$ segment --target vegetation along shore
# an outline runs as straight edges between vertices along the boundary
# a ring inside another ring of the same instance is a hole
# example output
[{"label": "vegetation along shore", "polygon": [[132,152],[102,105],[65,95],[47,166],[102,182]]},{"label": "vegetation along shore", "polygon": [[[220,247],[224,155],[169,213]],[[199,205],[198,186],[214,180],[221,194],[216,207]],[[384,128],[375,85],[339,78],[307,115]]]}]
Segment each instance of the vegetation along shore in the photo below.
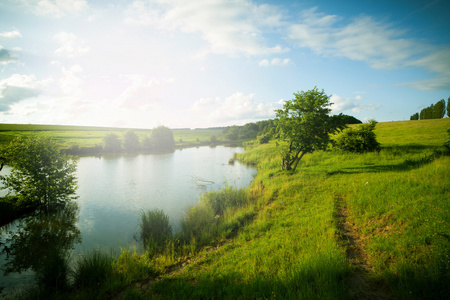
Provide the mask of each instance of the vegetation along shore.
[{"label": "vegetation along shore", "polygon": [[[23,298],[122,299],[443,299],[450,294],[450,157],[448,153],[450,118],[444,119],[360,124],[333,134],[327,147],[305,151],[300,160],[289,161],[291,168],[287,167],[286,160],[294,157],[280,147],[281,140],[275,136],[265,139],[259,138],[246,143],[246,152],[233,157],[241,162],[257,166],[258,174],[248,189],[236,189],[231,187],[203,194],[196,205],[188,210],[178,232],[172,232],[168,218],[164,212],[157,210],[142,213],[138,237],[145,249],[142,254],[133,249],[123,249],[117,258],[108,253],[94,251],[79,260],[68,270],[50,264],[47,274],[62,274],[64,279],[57,289],[53,280],[51,288],[42,284],[22,295]],[[352,147],[350,141],[362,136],[369,140],[373,138],[370,150]]]}]

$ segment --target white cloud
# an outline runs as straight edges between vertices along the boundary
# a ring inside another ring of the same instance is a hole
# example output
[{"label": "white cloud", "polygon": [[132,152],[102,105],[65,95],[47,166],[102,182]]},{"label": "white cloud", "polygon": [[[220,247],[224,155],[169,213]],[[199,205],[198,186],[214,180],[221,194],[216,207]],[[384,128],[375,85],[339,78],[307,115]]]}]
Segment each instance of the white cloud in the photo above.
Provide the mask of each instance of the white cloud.
[{"label": "white cloud", "polygon": [[45,15],[56,18],[60,18],[68,14],[76,14],[82,11],[88,7],[87,1],[83,0],[19,0],[26,8],[35,14],[40,15]]},{"label": "white cloud", "polygon": [[17,30],[12,30],[14,31],[5,32],[1,32],[0,34],[0,38],[13,38],[22,37],[21,33]]},{"label": "white cloud", "polygon": [[128,7],[126,22],[143,25],[152,25],[162,29],[171,30],[180,30],[187,33],[199,33],[204,40],[208,42],[208,47],[201,51],[199,55],[211,53],[233,55],[240,54],[249,55],[282,53],[290,50],[279,45],[270,47],[266,45],[266,40],[261,32],[263,27],[275,27],[283,25],[282,15],[276,7],[267,5],[257,5],[245,0],[237,0],[232,2],[224,0],[208,1],[160,0],[158,4],[136,1]]},{"label": "white cloud", "polygon": [[10,110],[11,106],[12,105],[26,99],[36,97],[42,94],[43,90],[52,80],[47,80],[37,81],[34,75],[27,75],[15,74],[10,77],[6,79],[0,80],[0,111],[4,112]]},{"label": "white cloud", "polygon": [[78,65],[74,65],[67,69],[63,66],[61,69],[63,75],[59,81],[60,88],[63,94],[64,95],[74,97],[80,97],[82,94],[81,84],[83,83],[83,79],[79,75],[83,70],[82,66]]},{"label": "white cloud", "polygon": [[377,69],[392,69],[413,66],[423,68],[434,73],[435,77],[431,79],[403,84],[412,86],[417,89],[424,90],[448,89],[450,85],[450,49],[447,45],[441,48],[427,44],[425,42],[401,37],[405,32],[401,30],[394,29],[392,25],[378,21],[368,16],[362,16],[342,25],[345,22],[335,15],[328,15],[318,12],[316,7],[312,9],[303,11],[299,22],[288,26],[288,38],[299,46],[311,49],[314,53],[325,56],[344,57],[353,60],[362,61]]},{"label": "white cloud", "polygon": [[420,90],[428,91],[431,90],[441,90],[450,89],[450,48],[445,48],[443,49],[439,49],[435,51],[428,55],[418,59],[410,63],[413,66],[421,67],[426,69],[438,75],[431,79],[399,84],[400,85],[408,85]]},{"label": "white cloud", "polygon": [[274,110],[280,106],[279,103],[259,103],[255,101],[253,93],[246,95],[240,92],[237,92],[222,100],[220,97],[212,98],[202,98],[194,103],[194,104],[190,110],[202,117],[202,122],[227,125],[238,124],[242,124],[253,121],[271,118],[275,116]]},{"label": "white cloud", "polygon": [[277,58],[273,58],[272,60],[264,59],[259,62],[258,65],[263,67],[274,66],[286,66],[291,64],[291,60],[287,58],[283,59]]},{"label": "white cloud", "polygon": [[397,30],[386,24],[376,21],[371,17],[367,16],[363,16],[353,20],[344,26],[338,24],[339,18],[333,15],[327,15],[317,12],[317,8],[308,10],[303,11],[300,23],[294,24],[289,27],[288,34],[288,38],[295,42],[298,46],[310,48],[317,54],[328,56],[345,57],[354,60],[364,61],[374,68],[390,69],[405,66],[412,57],[425,51],[426,47],[417,41],[400,38],[403,31]]},{"label": "white cloud", "polygon": [[147,110],[151,109],[155,110],[159,107],[158,103],[161,99],[161,92],[164,86],[173,82],[173,79],[155,80],[157,79],[148,79],[147,76],[139,74],[133,74],[124,76],[130,83],[128,86],[121,94],[118,98],[116,104],[118,107],[130,109]]},{"label": "white cloud", "polygon": [[61,47],[55,50],[55,54],[62,57],[72,58],[78,56],[88,53],[90,50],[90,48],[86,46],[84,41],[76,36],[72,33],[62,32],[55,35],[54,38],[56,40],[61,44]]},{"label": "white cloud", "polygon": [[353,112],[357,113],[365,111],[372,111],[376,110],[380,108],[380,104],[368,104],[360,102],[363,98],[362,96],[358,95],[353,98],[344,98],[334,94],[330,98],[330,102],[333,103],[330,108],[332,109],[332,114],[337,114],[342,112],[351,110]]}]

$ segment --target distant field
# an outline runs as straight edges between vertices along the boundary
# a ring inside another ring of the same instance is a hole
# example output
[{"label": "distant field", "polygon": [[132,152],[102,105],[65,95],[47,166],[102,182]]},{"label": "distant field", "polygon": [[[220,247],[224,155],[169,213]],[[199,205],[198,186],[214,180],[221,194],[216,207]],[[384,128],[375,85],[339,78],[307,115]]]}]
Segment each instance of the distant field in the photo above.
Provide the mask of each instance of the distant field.
[{"label": "distant field", "polygon": [[[102,145],[103,141],[103,137],[110,133],[114,133],[122,137],[128,130],[132,130],[142,139],[151,134],[151,129],[145,129],[112,128],[104,127],[72,126],[56,125],[44,125],[22,124],[0,124],[0,145],[6,144],[16,137],[21,136],[28,136],[36,134],[47,134],[54,138],[61,148],[70,148],[71,146],[88,147],[92,147]],[[174,137],[177,146],[203,144],[211,140],[211,136],[215,136],[219,140],[223,137],[222,129],[173,129]]]}]

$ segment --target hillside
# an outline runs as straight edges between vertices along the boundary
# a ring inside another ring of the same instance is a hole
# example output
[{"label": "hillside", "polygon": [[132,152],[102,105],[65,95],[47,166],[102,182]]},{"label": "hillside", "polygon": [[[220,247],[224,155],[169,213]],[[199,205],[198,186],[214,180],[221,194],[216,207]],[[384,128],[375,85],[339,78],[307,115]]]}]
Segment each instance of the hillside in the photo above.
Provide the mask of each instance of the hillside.
[{"label": "hillside", "polygon": [[450,126],[450,119],[380,123],[375,131],[383,148],[379,153],[347,154],[320,152],[305,156],[295,174],[280,171],[280,161],[273,143],[253,147],[237,157],[241,161],[257,165],[259,172],[248,192],[254,200],[250,206],[257,214],[251,223],[241,229],[235,238],[222,243],[214,251],[202,251],[196,260],[178,272],[162,278],[143,291],[159,298],[205,298],[240,299],[244,298],[317,299],[424,299],[438,299],[446,297],[450,292],[450,264],[448,257],[450,250],[450,157],[432,157],[434,149],[448,139],[445,129]]}]

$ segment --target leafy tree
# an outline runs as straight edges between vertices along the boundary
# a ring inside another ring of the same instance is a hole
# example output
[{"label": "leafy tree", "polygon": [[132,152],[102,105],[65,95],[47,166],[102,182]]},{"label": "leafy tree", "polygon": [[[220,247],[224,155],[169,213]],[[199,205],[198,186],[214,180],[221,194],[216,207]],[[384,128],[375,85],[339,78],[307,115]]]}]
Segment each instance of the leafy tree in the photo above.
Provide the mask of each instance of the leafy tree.
[{"label": "leafy tree", "polygon": [[123,151],[122,150],[122,143],[118,136],[117,135],[113,133],[109,133],[103,138],[104,146],[104,151],[107,152],[115,153]]},{"label": "leafy tree", "polygon": [[354,117],[349,115],[341,114],[342,119],[345,124],[360,124],[363,122],[358,119]]},{"label": "leafy tree", "polygon": [[329,100],[330,96],[326,95],[323,90],[320,93],[316,87],[311,90],[294,93],[295,99],[286,101],[282,109],[276,110],[276,115],[278,119],[278,132],[281,143],[277,144],[280,148],[282,156],[282,168],[285,170],[290,170],[294,171],[302,157],[307,153],[311,153],[316,150],[325,149],[330,139],[330,134],[345,127],[343,122],[341,116],[328,116],[331,110],[329,107],[331,104]]},{"label": "leafy tree", "polygon": [[336,137],[334,141],[334,145],[337,149],[345,151],[354,152],[359,152],[359,153],[378,150],[380,145],[377,141],[376,136],[374,132],[375,127],[377,123],[375,120],[370,120],[369,122],[364,124],[360,124],[357,129],[347,128],[340,134]]},{"label": "leafy tree", "polygon": [[158,151],[169,151],[173,150],[175,145],[173,133],[168,127],[163,126],[159,126],[152,130],[151,137],[153,145],[153,148]]},{"label": "leafy tree", "polygon": [[450,119],[450,96],[447,101],[447,109],[446,107],[447,113],[447,117],[449,117]]},{"label": "leafy tree", "polygon": [[60,153],[55,142],[47,136],[40,135],[29,138],[20,137],[13,140],[4,150],[3,154],[12,168],[10,175],[0,176],[5,189],[8,189],[17,195],[19,203],[42,209],[47,208],[56,204],[61,204],[76,197],[73,196],[77,187],[77,183],[75,173],[77,164],[76,160]]},{"label": "leafy tree", "polygon": [[434,106],[433,111],[433,119],[443,118],[445,115],[445,101],[446,100],[442,99],[441,100],[437,102]]},{"label": "leafy tree", "polygon": [[410,117],[410,120],[419,120],[419,113],[416,113],[414,114]]},{"label": "leafy tree", "polygon": [[139,137],[132,131],[127,131],[124,136],[124,147],[127,152],[134,152],[139,151],[141,146],[140,144]]}]

